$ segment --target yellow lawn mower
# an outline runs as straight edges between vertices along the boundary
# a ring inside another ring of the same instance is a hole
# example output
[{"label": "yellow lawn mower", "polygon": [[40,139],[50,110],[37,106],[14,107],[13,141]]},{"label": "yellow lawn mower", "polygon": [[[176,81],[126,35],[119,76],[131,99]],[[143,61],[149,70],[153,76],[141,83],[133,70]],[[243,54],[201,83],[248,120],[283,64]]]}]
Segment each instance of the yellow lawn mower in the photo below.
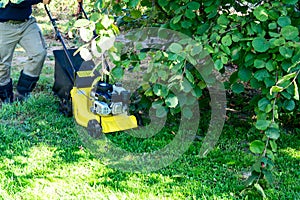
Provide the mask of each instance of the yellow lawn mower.
[{"label": "yellow lawn mower", "polygon": [[[101,73],[93,69],[96,67],[93,61],[84,61],[79,54],[74,54],[77,49],[67,49],[67,48],[54,19],[53,18],[47,6],[44,7],[50,19],[55,31],[57,39],[62,43],[63,50],[53,50],[55,61],[54,83],[53,90],[54,94],[58,96],[60,100],[60,110],[64,115],[69,116],[73,115],[77,123],[82,126],[87,128],[89,134],[93,137],[100,137],[102,133],[107,133],[121,131],[131,129],[138,127],[137,118],[133,115],[129,115],[130,92],[124,88],[119,84],[110,84],[107,76],[105,81],[101,80]],[[105,61],[107,68],[109,68],[106,62]]]}]

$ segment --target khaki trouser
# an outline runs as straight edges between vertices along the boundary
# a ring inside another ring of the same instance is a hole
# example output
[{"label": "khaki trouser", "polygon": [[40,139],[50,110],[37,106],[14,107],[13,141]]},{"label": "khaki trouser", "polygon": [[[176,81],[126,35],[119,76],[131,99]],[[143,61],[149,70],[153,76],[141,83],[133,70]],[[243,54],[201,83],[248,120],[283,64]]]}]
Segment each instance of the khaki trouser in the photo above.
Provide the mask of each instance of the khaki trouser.
[{"label": "khaki trouser", "polygon": [[35,18],[31,17],[28,21],[18,24],[13,24],[8,22],[4,22],[0,23],[0,86],[7,85],[10,81],[11,65],[13,57],[13,54],[17,44],[23,47],[27,54],[28,58],[26,65],[24,66],[23,73],[30,76],[34,77],[38,77],[40,75],[46,55],[46,46],[41,31],[38,26],[36,22]]}]

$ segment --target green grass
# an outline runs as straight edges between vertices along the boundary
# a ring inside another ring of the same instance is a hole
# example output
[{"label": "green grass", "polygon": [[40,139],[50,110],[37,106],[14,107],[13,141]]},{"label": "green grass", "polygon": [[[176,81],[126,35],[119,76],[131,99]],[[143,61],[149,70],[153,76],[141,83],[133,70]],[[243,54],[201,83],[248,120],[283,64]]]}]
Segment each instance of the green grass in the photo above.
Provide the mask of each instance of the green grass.
[{"label": "green grass", "polygon": [[[105,159],[97,156],[83,143],[79,134],[83,134],[72,118],[67,118],[58,113],[58,100],[51,94],[51,77],[43,76],[32,98],[22,104],[3,105],[0,111],[0,160],[0,199],[150,199],[260,199],[259,194],[254,190],[245,188],[243,184],[243,174],[248,171],[251,164],[256,159],[248,152],[248,142],[259,136],[249,132],[250,125],[246,122],[234,123],[237,119],[229,119],[226,125],[216,148],[205,159],[198,156],[201,145],[202,135],[192,143],[187,152],[171,164],[157,171],[145,173],[131,172],[124,172],[105,164]],[[296,134],[283,134],[279,141],[280,149],[277,154],[276,178],[274,187],[268,187],[266,193],[269,199],[299,199],[299,161],[300,157],[299,132]],[[175,137],[170,133],[175,129],[168,127],[151,139],[135,139],[123,133],[110,134],[108,138],[120,147],[133,152],[145,152],[157,149],[169,143]],[[42,73],[51,72],[47,66]]]},{"label": "green grass", "polygon": [[[249,143],[263,136],[252,130],[250,122],[243,120],[236,114],[230,114],[217,145],[207,157],[201,158],[199,153],[204,135],[209,118],[209,113],[201,112],[201,121],[197,139],[192,143],[187,151],[174,162],[156,171],[144,173],[131,171],[125,172],[113,167],[107,158],[89,148],[89,144],[82,140],[82,129],[75,123],[74,119],[62,116],[58,111],[58,99],[54,97],[51,90],[53,83],[53,56],[49,53],[47,59],[48,63],[44,68],[37,87],[32,97],[22,104],[2,105],[0,113],[0,199],[6,200],[15,199],[124,199],[241,199],[262,199],[256,190],[244,186],[245,177],[256,157],[249,153]],[[291,133],[284,131],[278,141],[279,149],[276,155],[275,183],[273,187],[267,186],[265,192],[269,199],[289,199],[296,200],[300,199],[300,142],[300,129],[296,129]],[[177,128],[173,126],[165,128],[151,139],[140,139],[129,136],[124,133],[109,134],[107,138],[118,147],[134,153],[151,152],[159,149],[170,143],[174,139]],[[51,33],[51,27],[49,23],[45,22],[44,27],[46,34]],[[12,77],[16,83],[19,70],[12,72]],[[106,147],[100,146],[101,151]],[[22,55],[21,51],[16,56]],[[40,21],[48,21],[42,18]]]}]

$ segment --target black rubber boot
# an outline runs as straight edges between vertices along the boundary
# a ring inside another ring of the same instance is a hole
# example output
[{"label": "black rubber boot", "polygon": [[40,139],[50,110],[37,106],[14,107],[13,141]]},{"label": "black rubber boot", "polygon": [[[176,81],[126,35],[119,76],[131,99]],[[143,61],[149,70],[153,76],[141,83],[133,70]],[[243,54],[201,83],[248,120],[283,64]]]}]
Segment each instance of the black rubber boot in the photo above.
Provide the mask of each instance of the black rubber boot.
[{"label": "black rubber boot", "polygon": [[15,100],[22,101],[32,92],[35,87],[37,82],[39,79],[39,77],[32,77],[25,74],[24,74],[22,70],[17,84],[17,91],[16,95]]},{"label": "black rubber boot", "polygon": [[0,87],[0,98],[3,103],[12,103],[13,101],[13,89],[12,80],[10,80],[10,81],[7,85],[1,86]]}]

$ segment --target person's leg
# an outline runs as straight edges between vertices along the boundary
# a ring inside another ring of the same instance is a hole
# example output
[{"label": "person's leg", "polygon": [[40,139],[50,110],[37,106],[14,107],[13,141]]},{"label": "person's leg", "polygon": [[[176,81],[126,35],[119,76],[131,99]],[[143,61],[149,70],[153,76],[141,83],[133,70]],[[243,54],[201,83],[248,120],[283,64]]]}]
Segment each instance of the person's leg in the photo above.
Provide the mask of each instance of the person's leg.
[{"label": "person's leg", "polygon": [[19,96],[24,97],[31,93],[35,87],[38,80],[45,60],[46,54],[46,47],[44,39],[40,30],[34,18],[31,18],[23,27],[23,32],[22,37],[19,43],[25,50],[28,56],[28,60],[24,68],[21,72],[18,82],[17,87],[17,91]]},{"label": "person's leg", "polygon": [[12,102],[13,98],[13,90],[12,81],[10,77],[11,63],[12,63],[13,53],[16,46],[20,38],[19,35],[17,26],[7,23],[0,23],[0,77],[0,98],[2,102]]}]

